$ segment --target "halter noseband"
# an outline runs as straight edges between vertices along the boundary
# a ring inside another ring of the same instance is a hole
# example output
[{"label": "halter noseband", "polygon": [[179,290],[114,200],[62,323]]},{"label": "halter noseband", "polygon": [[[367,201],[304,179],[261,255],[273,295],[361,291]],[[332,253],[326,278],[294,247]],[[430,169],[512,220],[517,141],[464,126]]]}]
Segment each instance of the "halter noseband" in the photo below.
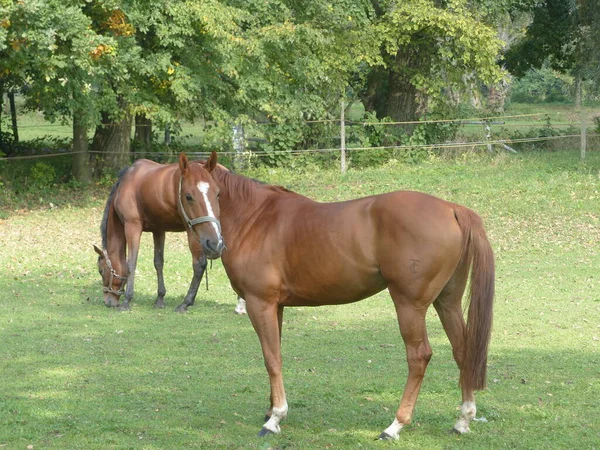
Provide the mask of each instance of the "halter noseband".
[{"label": "halter noseband", "polygon": [[121,280],[125,280],[129,279],[120,275],[115,271],[109,258],[106,249],[103,249],[103,254],[106,261],[106,265],[110,271],[110,278],[108,283],[108,287],[103,285],[102,291],[106,293],[110,293],[119,296],[123,295],[125,292],[125,288],[127,284],[126,282],[119,290],[115,290],[112,286],[113,278],[117,278]]},{"label": "halter noseband", "polygon": [[190,220],[186,213],[181,200],[182,184],[183,177],[180,178],[179,187],[178,200],[181,211],[184,219],[191,229],[194,225],[206,222],[211,222],[216,224],[220,234],[221,230],[221,226],[219,220],[214,217],[210,216],[201,216]]}]

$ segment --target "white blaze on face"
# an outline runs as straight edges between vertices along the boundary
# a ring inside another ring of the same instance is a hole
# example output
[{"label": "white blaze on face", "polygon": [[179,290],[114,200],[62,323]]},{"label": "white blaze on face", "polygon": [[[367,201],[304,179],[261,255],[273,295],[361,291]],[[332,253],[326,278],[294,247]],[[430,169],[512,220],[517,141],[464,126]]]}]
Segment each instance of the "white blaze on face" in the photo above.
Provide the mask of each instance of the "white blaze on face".
[{"label": "white blaze on face", "polygon": [[[210,187],[209,183],[201,181],[197,185],[198,190],[200,191],[204,199],[206,205],[207,211],[208,216],[216,219],[213,210],[212,206],[207,195]],[[222,242],[222,237],[220,233],[219,229],[216,223],[212,222],[211,223],[214,228],[220,244]]]}]

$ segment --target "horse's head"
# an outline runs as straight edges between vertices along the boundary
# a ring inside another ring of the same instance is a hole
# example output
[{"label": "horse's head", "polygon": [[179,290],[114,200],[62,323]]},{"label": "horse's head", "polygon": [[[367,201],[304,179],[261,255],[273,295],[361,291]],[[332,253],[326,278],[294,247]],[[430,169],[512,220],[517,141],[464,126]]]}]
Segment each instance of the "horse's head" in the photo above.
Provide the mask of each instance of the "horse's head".
[{"label": "horse's head", "polygon": [[95,245],[94,244],[94,249],[98,255],[98,259],[97,263],[99,272],[102,278],[103,286],[103,296],[106,307],[115,307],[119,306],[119,301],[120,297],[125,291],[127,278],[126,274],[122,275],[118,274],[113,267],[106,250],[102,250]]},{"label": "horse's head", "polygon": [[196,236],[201,245],[207,258],[214,259],[220,257],[222,252],[225,248],[219,220],[220,212],[218,200],[219,196],[219,189],[211,174],[217,163],[217,154],[213,151],[210,157],[206,162],[189,162],[185,153],[181,153],[179,159],[179,166],[181,174],[179,188],[179,203],[180,211],[186,223]]}]

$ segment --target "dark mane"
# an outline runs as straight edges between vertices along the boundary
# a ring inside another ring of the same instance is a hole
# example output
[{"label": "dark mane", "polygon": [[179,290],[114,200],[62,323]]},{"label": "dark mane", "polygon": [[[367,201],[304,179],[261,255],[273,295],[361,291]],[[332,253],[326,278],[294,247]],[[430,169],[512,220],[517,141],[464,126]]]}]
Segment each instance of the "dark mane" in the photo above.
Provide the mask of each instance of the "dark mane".
[{"label": "dark mane", "polygon": [[111,190],[105,206],[100,228],[101,232],[102,242],[102,248],[106,250],[107,244],[107,225],[110,207],[111,206],[116,192],[125,174],[130,168],[129,166],[124,168],[119,172],[117,180],[113,186]]}]

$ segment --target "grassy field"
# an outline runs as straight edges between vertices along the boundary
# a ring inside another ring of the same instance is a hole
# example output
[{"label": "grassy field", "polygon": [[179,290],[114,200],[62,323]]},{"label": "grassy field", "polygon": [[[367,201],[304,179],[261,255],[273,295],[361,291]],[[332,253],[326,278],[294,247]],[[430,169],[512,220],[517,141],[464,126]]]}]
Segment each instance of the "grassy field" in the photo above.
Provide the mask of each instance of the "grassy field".
[{"label": "grassy field", "polygon": [[166,256],[167,310],[152,309],[156,288],[150,236],[144,236],[138,267],[135,301],[131,312],[122,313],[104,308],[92,244],[100,244],[99,225],[108,188],[88,196],[86,201],[46,203],[34,211],[9,212],[0,224],[0,333],[2,337],[0,399],[0,449],[67,449],[282,448],[539,449],[600,449],[600,193],[600,153],[594,152],[580,164],[577,151],[486,156],[468,154],[451,161],[432,160],[418,165],[390,165],[378,169],[305,173],[266,169],[249,174],[323,201],[335,201],[399,189],[420,190],[472,207],[483,216],[498,261],[494,327],[489,362],[489,387],[477,395],[479,421],[472,424],[472,433],[461,436],[449,434],[461,403],[450,345],[432,308],[428,315],[429,334],[434,353],[426,375],[412,425],[404,430],[398,443],[373,440],[392,422],[406,378],[407,366],[391,300],[385,293],[349,306],[285,309],[283,340],[284,374],[290,410],[280,436],[257,438],[268,402],[268,381],[258,342],[247,317],[234,315],[235,299],[219,261],[209,270],[209,292],[202,287],[196,304],[185,316],[172,311],[185,295],[191,275],[191,260],[182,234],[168,235]]}]

